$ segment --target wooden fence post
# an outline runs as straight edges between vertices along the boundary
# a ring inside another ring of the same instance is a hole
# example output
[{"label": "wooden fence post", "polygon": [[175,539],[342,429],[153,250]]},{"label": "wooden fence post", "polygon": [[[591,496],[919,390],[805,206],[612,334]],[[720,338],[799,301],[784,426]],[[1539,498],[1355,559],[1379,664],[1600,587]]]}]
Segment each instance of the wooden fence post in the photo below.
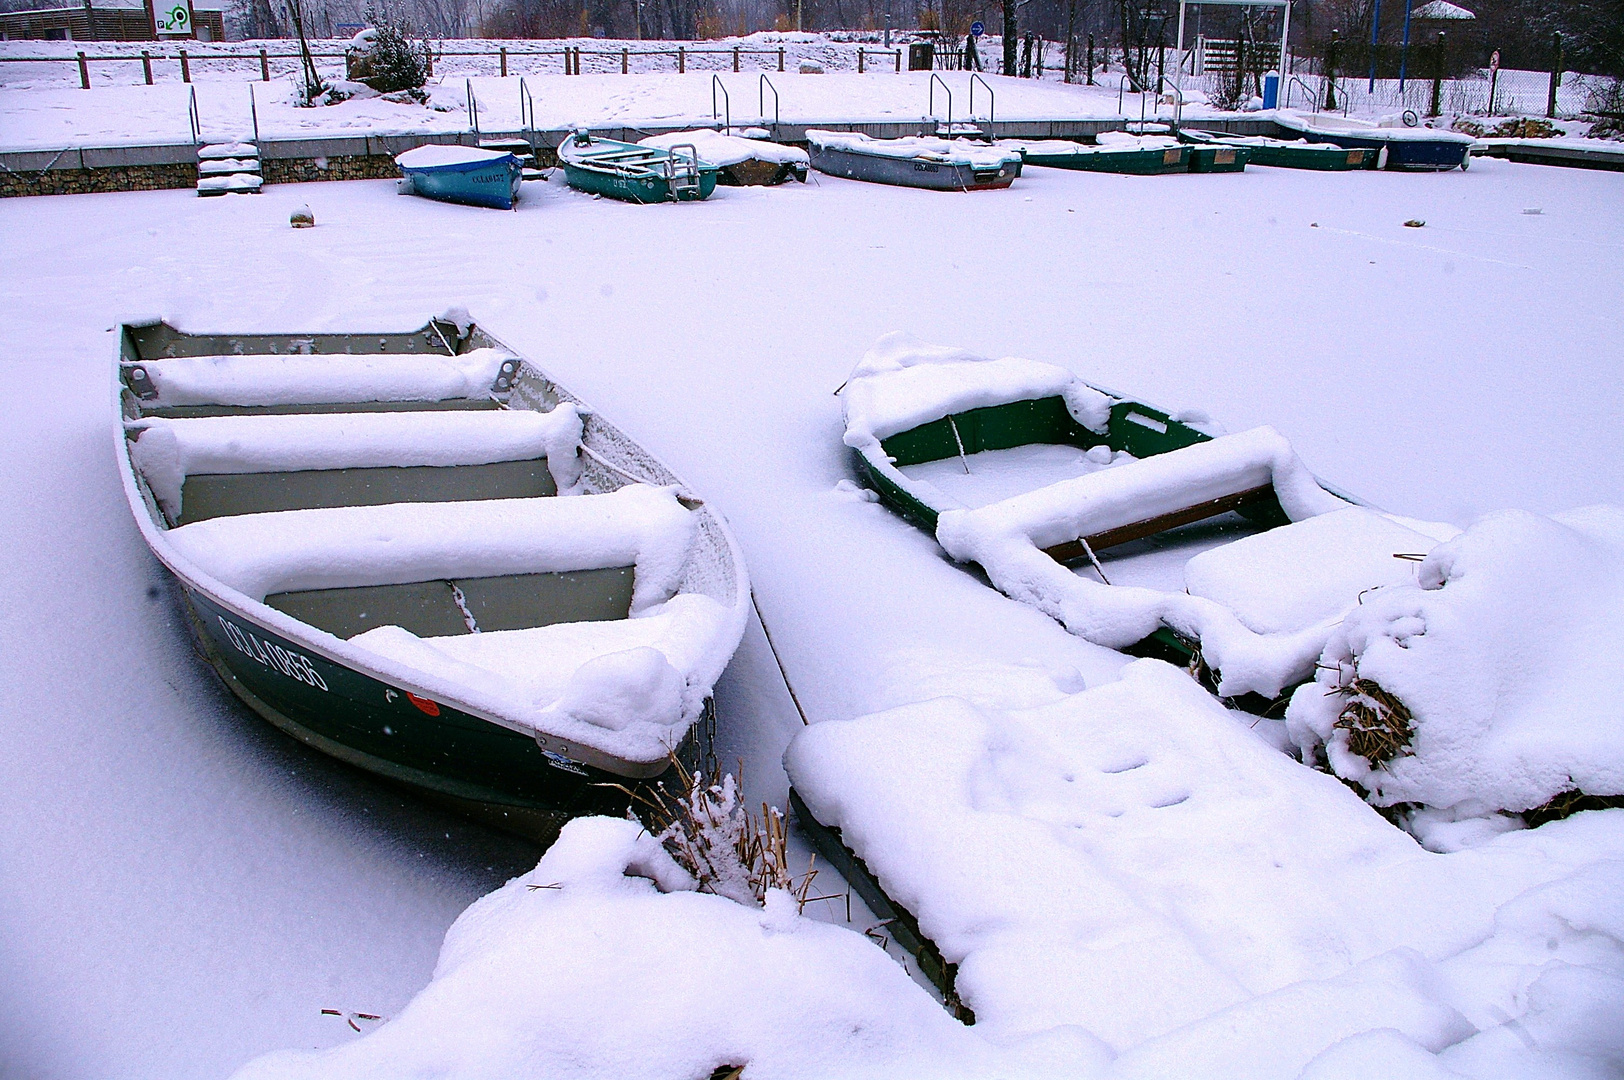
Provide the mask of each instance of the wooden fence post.
[{"label": "wooden fence post", "polygon": [[736,46],[732,49],[733,59],[733,70],[736,74],[740,69],[740,48]]},{"label": "wooden fence post", "polygon": [[685,73],[686,68],[685,63],[685,47],[679,47],[677,52],[678,56],[678,67],[679,73]]},{"label": "wooden fence post", "polygon": [[902,69],[902,51],[900,47],[894,52],[895,66],[896,73],[901,73]]},{"label": "wooden fence post", "polygon": [[1429,116],[1439,116],[1441,109],[1441,88],[1444,60],[1444,51],[1445,35],[1443,31],[1439,31],[1434,45],[1432,89]]},{"label": "wooden fence post", "polygon": [[777,51],[777,69],[780,73],[784,72],[785,55],[785,51],[784,47],[780,46]]},{"label": "wooden fence post", "polygon": [[266,48],[260,48],[259,53],[262,81],[266,82],[270,82],[270,75],[268,65],[268,56]]},{"label": "wooden fence post", "polygon": [[623,46],[622,53],[622,74],[629,74],[629,49]]},{"label": "wooden fence post", "polygon": [[179,54],[183,83],[191,83],[187,49],[180,48]]},{"label": "wooden fence post", "polygon": [[504,78],[508,76],[508,49],[504,46],[499,49],[500,55],[500,76]]},{"label": "wooden fence post", "polygon": [[146,50],[142,50],[142,59],[144,76],[146,85],[153,85],[153,80],[150,51]]},{"label": "wooden fence post", "polygon": [[860,46],[858,53],[858,73],[861,74],[865,73],[865,50]]},{"label": "wooden fence post", "polygon": [[79,51],[77,56],[82,88],[86,90],[90,89],[90,80],[86,55],[83,51]]}]

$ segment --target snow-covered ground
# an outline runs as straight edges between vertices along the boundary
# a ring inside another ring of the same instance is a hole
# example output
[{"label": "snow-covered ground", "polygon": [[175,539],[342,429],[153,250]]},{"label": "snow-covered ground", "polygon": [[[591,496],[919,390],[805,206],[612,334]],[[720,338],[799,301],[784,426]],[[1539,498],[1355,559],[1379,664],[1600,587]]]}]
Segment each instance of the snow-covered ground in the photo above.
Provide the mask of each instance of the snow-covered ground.
[{"label": "snow-covered ground", "polygon": [[[852,491],[836,388],[879,335],[898,328],[988,355],[1041,358],[1170,408],[1202,408],[1233,430],[1271,423],[1319,476],[1392,512],[1462,525],[1501,506],[1550,513],[1593,502],[1624,503],[1624,345],[1615,293],[1624,273],[1624,216],[1619,177],[1482,160],[1465,174],[1316,174],[1254,168],[1236,176],[1126,177],[1033,170],[1006,193],[942,194],[831,180],[774,189],[725,189],[703,204],[636,208],[530,183],[516,214],[400,198],[388,181],[269,188],[264,196],[202,200],[185,191],[0,202],[0,278],[8,284],[13,436],[0,470],[18,506],[2,527],[15,561],[4,604],[0,865],[0,1070],[30,1076],[219,1076],[268,1049],[339,1045],[354,1036],[337,1011],[395,1017],[428,981],[442,936],[459,909],[534,862],[534,850],[491,838],[289,745],[235,705],[190,651],[164,579],[129,520],[112,465],[109,329],[122,314],[161,311],[190,329],[364,329],[408,327],[458,301],[666,461],[733,522],[784,665],[812,721],[849,720],[950,695],[1021,711],[1117,678],[1126,658],[1083,642],[945,560],[933,539]],[[799,727],[757,628],[720,686],[725,761],[743,757],[752,798],[783,802],[787,781],[776,760]],[[1462,951],[1490,917],[1469,876],[1442,878],[1426,914],[1469,982],[1483,957]],[[1014,1060],[938,1034],[899,981],[863,977],[891,1001],[885,1046],[961,1047],[960,1067]],[[1534,940],[1549,913],[1591,905],[1594,926],[1618,922],[1618,894],[1597,871],[1566,886],[1572,900],[1508,911],[1502,921]],[[1402,957],[1341,972],[1319,955],[1311,974],[1405,1002],[1428,977],[1421,961]],[[497,964],[474,931],[530,892],[517,885],[473,915],[444,964]],[[1342,1058],[1435,1067],[1415,1044],[1377,1033]],[[1550,842],[1550,875],[1575,862],[1570,828],[1514,834],[1533,862]],[[1463,1033],[1449,1016],[1417,1004],[1404,1031],[1430,1047]],[[1047,1045],[1098,1065],[1110,1052],[1074,1031]],[[1164,1044],[1118,1062],[1149,1076],[1172,1060]],[[576,855],[574,862],[539,884],[603,877]],[[1573,1011],[1556,1020],[1605,1034],[1608,1015]],[[1606,984],[1592,981],[1553,1001],[1605,1000]],[[1221,1015],[1183,1047],[1220,1048]],[[288,212],[308,202],[318,227],[289,230]],[[695,915],[719,935],[753,931]],[[1381,938],[1382,926],[1356,924],[1341,933]],[[1283,951],[1269,962],[1283,972],[1302,962]],[[1346,919],[1392,918],[1354,907]]]}]

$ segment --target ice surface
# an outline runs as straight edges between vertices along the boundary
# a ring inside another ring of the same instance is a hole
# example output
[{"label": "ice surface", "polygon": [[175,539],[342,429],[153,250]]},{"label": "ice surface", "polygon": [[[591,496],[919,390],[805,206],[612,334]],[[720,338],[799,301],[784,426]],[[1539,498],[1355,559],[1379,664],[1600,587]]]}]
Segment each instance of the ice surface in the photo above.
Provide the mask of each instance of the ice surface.
[{"label": "ice surface", "polygon": [[[1487,516],[1453,540],[1439,546],[1417,567],[1417,582],[1368,595],[1328,642],[1317,682],[1295,693],[1289,715],[1294,735],[1308,753],[1323,742],[1336,773],[1365,785],[1378,803],[1414,802],[1468,816],[1533,808],[1574,787],[1594,795],[1624,794],[1624,661],[1606,643],[1624,602],[1624,510],[1595,507],[1550,517],[1509,511]],[[1414,735],[1407,751],[1379,768],[1348,750],[1348,732],[1334,727],[1345,700],[1331,690],[1356,676],[1374,681],[1412,710]]]},{"label": "ice surface", "polygon": [[578,456],[582,422],[575,406],[566,402],[551,411],[507,410],[334,413],[143,419],[126,425],[137,437],[130,447],[131,458],[171,520],[181,516],[183,479],[191,475],[420,466],[443,467],[545,458],[560,494],[577,494],[582,471]]},{"label": "ice surface", "polygon": [[[1624,364],[1610,283],[1624,279],[1617,176],[1484,160],[1446,176],[1253,170],[1220,186],[1034,170],[1021,197],[947,207],[915,191],[840,183],[764,193],[735,188],[668,215],[569,197],[558,182],[530,184],[519,212],[482,219],[452,206],[394,197],[391,181],[268,186],[255,200],[200,199],[186,191],[0,200],[0,268],[10,289],[0,322],[26,348],[9,368],[10,433],[0,477],[14,504],[0,531],[15,561],[3,595],[0,786],[0,1022],[8,1065],[41,1078],[220,1077],[266,1049],[338,1045],[358,1037],[325,1007],[397,1017],[429,980],[438,943],[458,911],[517,871],[496,841],[284,740],[227,695],[193,653],[162,573],[134,529],[112,465],[107,330],[122,312],[169,312],[191,330],[362,331],[411,328],[455,299],[666,461],[736,527],[772,637],[809,718],[843,720],[949,693],[993,706],[1039,705],[1114,678],[1124,662],[943,560],[933,538],[835,485],[852,477],[833,390],[879,334],[900,327],[983,354],[1055,358],[1095,382],[1215,415],[1235,430],[1272,422],[1321,476],[1388,510],[1463,524],[1500,505],[1552,513],[1589,502],[1624,502],[1624,459],[1606,433],[1624,429]],[[1479,1000],[1454,1003],[1484,1033],[1443,1054],[1454,1069],[1500,1080],[1533,1058],[1518,1032],[1588,1044],[1592,1074],[1607,1075],[1608,1003],[1617,1002],[1616,882],[1574,876],[1562,899],[1531,891],[1514,937],[1496,919],[1492,868],[1433,889],[1406,910],[1350,903],[1328,914],[1279,887],[1219,928],[1260,957],[1283,948],[1274,936],[1404,932]],[[782,785],[777,741],[802,728],[755,626],[718,693],[723,762],[747,756],[746,784]],[[102,68],[140,83],[140,64],[92,65],[97,92],[78,91],[75,64],[51,64],[70,85],[20,92],[19,139],[75,101],[111,101],[122,129],[186,140],[184,86],[104,88]],[[708,117],[709,77],[593,75],[551,78],[537,108],[629,115],[662,106],[643,85],[674,80],[674,103]],[[928,75],[774,77],[789,113],[831,102],[918,118]],[[1560,876],[1618,854],[1598,838],[1611,811],[1508,834],[1489,844]],[[566,1004],[618,1000],[597,966],[565,967],[578,939],[559,936],[514,952],[567,982]],[[313,111],[268,105],[286,81],[260,87],[261,120],[285,132],[409,111],[372,100]],[[193,66],[205,124],[247,128],[247,94]],[[627,949],[581,956],[667,956],[686,919],[644,930],[636,918],[610,926]],[[581,1072],[624,1045],[618,1025],[600,1042],[571,1027]],[[1097,1068],[1075,1028],[1042,1035],[1085,1077]],[[492,77],[474,79],[483,107],[517,119],[517,100]],[[783,260],[780,236],[817,237],[815,274]],[[1008,88],[1070,95],[1058,81],[994,79],[1002,119]],[[650,247],[702,255],[712,273],[675,273]],[[997,272],[950,249],[997,236]],[[755,77],[714,56],[730,88],[752,97]],[[324,228],[288,230],[288,211],[309,203]],[[636,1045],[653,1059],[692,1014]],[[1149,901],[1184,890],[1174,858]],[[1553,958],[1609,992],[1565,984]],[[1290,814],[1265,836],[1298,845]],[[1494,309],[1425,297],[1499,297]],[[880,998],[899,1003],[908,986],[887,982]],[[1217,862],[1190,880],[1229,880]],[[1469,1048],[1495,1064],[1467,1070]]]}]

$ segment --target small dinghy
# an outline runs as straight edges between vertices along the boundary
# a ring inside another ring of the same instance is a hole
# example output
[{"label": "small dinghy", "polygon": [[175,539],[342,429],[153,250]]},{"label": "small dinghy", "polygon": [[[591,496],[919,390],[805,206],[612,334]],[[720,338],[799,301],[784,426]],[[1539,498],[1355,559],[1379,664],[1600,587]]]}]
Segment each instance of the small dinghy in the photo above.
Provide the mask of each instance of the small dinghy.
[{"label": "small dinghy", "polygon": [[1001,140],[995,145],[1008,148],[1020,154],[1025,164],[1044,167],[1138,175],[1156,175],[1191,171],[1192,148],[1166,136],[1138,136],[1117,132],[1105,132],[1098,135],[1096,144],[1083,144],[1061,140]]},{"label": "small dinghy", "polygon": [[413,194],[432,199],[505,210],[511,209],[518,197],[523,173],[521,161],[512,153],[464,146],[431,144],[419,147],[401,154],[395,160],[402,173],[399,189],[403,194]]},{"label": "small dinghy", "polygon": [[766,140],[764,129],[760,138],[724,134],[710,129],[698,129],[653,136],[640,140],[640,145],[666,151],[689,145],[695,148],[701,160],[717,168],[719,184],[730,186],[773,186],[792,180],[806,183],[809,167],[809,156],[806,151]]},{"label": "small dinghy", "polygon": [[180,582],[201,648],[230,689],[273,724],[319,750],[425,792],[479,818],[547,841],[571,815],[626,812],[631,793],[704,749],[714,722],[711,691],[740,640],[749,599],[743,561],[724,521],[645,451],[484,330],[449,316],[410,334],[185,334],[160,321],[121,327],[118,365],[118,463],[132,510],[148,545]]},{"label": "small dinghy", "polygon": [[1390,126],[1327,113],[1302,113],[1281,109],[1273,117],[1280,128],[1318,142],[1327,142],[1346,148],[1366,149],[1378,155],[1377,168],[1439,171],[1469,167],[1473,137],[1459,133],[1416,126]]},{"label": "small dinghy", "polygon": [[1231,148],[1244,151],[1248,156],[1248,164],[1320,171],[1345,171],[1375,168],[1378,155],[1376,151],[1301,140],[1290,141],[1259,136],[1240,136],[1190,129],[1180,129],[1178,138],[1198,149],[1206,147]]},{"label": "small dinghy", "polygon": [[857,133],[807,129],[812,168],[829,175],[886,184],[941,190],[963,191],[1008,188],[1022,171],[1021,155],[1011,149],[963,140],[922,137],[878,139]]},{"label": "small dinghy", "polygon": [[719,178],[716,165],[702,159],[692,139],[663,148],[600,138],[584,130],[576,130],[558,148],[557,154],[570,187],[588,193],[641,204],[704,200],[713,193]]},{"label": "small dinghy", "polygon": [[1267,427],[1225,436],[1203,424],[1088,385],[1059,366],[1014,358],[991,360],[892,334],[870,350],[841,391],[849,445],[860,475],[891,508],[932,533],[955,560],[979,564],[994,587],[1049,614],[1079,636],[1107,647],[1199,664],[1222,696],[1266,703],[1307,679],[1333,628],[1366,590],[1412,580],[1414,562],[1455,530],[1392,518],[1323,488],[1279,434]]}]

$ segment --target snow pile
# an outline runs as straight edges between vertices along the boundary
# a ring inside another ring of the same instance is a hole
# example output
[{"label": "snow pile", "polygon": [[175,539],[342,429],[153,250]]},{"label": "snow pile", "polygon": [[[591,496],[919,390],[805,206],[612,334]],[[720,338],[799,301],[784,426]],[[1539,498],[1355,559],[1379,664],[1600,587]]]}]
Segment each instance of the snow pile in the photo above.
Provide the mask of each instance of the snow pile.
[{"label": "snow pile", "polygon": [[634,614],[671,598],[682,581],[697,526],[694,514],[679,503],[674,489],[631,485],[613,492],[568,498],[538,498],[320,508],[214,518],[185,525],[163,534],[175,551],[219,582],[255,601],[278,592],[357,587],[424,581],[636,566],[632,610]]},{"label": "snow pile", "polygon": [[1281,435],[1265,427],[1200,443],[1066,480],[982,508],[944,510],[937,524],[937,541],[958,561],[979,563],[1000,592],[1035,606],[1087,640],[1113,648],[1126,648],[1166,625],[1200,646],[1204,660],[1220,676],[1219,691],[1227,697],[1253,691],[1271,698],[1308,675],[1332,628],[1323,622],[1278,635],[1261,635],[1248,628],[1228,608],[1198,596],[1156,589],[1112,586],[1073,573],[1046,554],[1043,549],[1263,486],[1272,486],[1284,512],[1295,521],[1345,508],[1348,504],[1320,488]]},{"label": "snow pile", "polygon": [[485,348],[454,356],[418,354],[234,355],[157,359],[139,363],[158,393],[149,406],[166,407],[214,404],[237,406],[268,406],[313,403],[354,403],[372,401],[435,401],[488,396],[503,364],[517,359],[499,349]]},{"label": "snow pile", "polygon": [[[1328,641],[1316,683],[1297,690],[1287,715],[1292,733],[1307,756],[1323,744],[1332,770],[1366,788],[1376,804],[1419,803],[1459,818],[1530,809],[1574,788],[1592,795],[1624,795],[1624,661],[1611,647],[1611,635],[1624,608],[1624,510],[1594,507],[1550,517],[1515,511],[1487,515],[1457,538],[1434,549],[1418,569],[1416,583],[1369,594]],[[1412,712],[1410,744],[1386,763],[1374,763],[1349,749],[1350,732],[1337,724],[1347,698],[1335,691],[1357,679],[1373,681]]]},{"label": "snow pile", "polygon": [[808,143],[814,148],[905,159],[920,159],[942,164],[971,166],[977,168],[997,168],[1009,163],[1020,163],[1020,154],[1002,148],[960,140],[951,140],[926,136],[879,139],[864,134],[811,128],[805,132]]},{"label": "snow pile", "polygon": [[721,167],[730,166],[750,160],[804,166],[809,163],[809,154],[803,150],[762,139],[744,138],[707,129],[695,129],[648,137],[640,140],[640,144],[668,151],[677,146],[692,145],[702,162]]},{"label": "snow pile", "polygon": [[441,167],[485,163],[514,158],[510,153],[460,145],[430,144],[407,151],[397,156],[394,161],[402,169],[429,169]]},{"label": "snow pile", "polygon": [[927,344],[904,332],[896,330],[881,337],[853,369],[841,393],[846,425],[845,444],[854,448],[869,447],[890,436],[955,413],[1012,402],[1061,396],[1076,421],[1096,433],[1105,433],[1113,398],[1081,382],[1072,372],[1053,364],[1017,358],[987,359],[962,349]]},{"label": "snow pile", "polygon": [[582,468],[578,453],[583,423],[575,406],[565,402],[548,413],[518,410],[355,412],[142,419],[126,426],[137,438],[130,448],[131,459],[172,521],[180,518],[184,478],[193,475],[426,466],[447,467],[545,458],[560,494],[578,493]]},{"label": "snow pile", "polygon": [[[1624,855],[1624,810],[1585,814],[1454,855],[1431,854],[1386,822],[1335,779],[1302,767],[1256,736],[1251,717],[1223,709],[1182,673],[1154,660],[1124,668],[1123,678],[1030,710],[978,707],[949,697],[848,721],[817,724],[798,735],[785,759],[796,789],[819,820],[835,829],[957,969],[956,990],[977,1015],[977,1029],[996,1041],[1082,1028],[1117,1052],[1112,1077],[1294,1077],[1318,1055],[1372,1030],[1391,1029],[1419,1059],[1490,1036],[1488,1029],[1545,1006],[1523,989],[1542,978],[1564,983],[1566,998],[1548,1007],[1572,1029],[1615,1008],[1624,964],[1624,906],[1595,869]],[[1468,1075],[1509,1076],[1504,1055]],[[1495,1034],[1496,1051],[1528,1053],[1522,1042]],[[1553,898],[1536,891],[1567,878]],[[1591,1044],[1620,1041],[1591,1033]]]},{"label": "snow pile", "polygon": [[620,1080],[704,1078],[719,1066],[747,1066],[746,1075],[767,1080],[840,1077],[1066,1075],[1063,1068],[1001,1050],[945,1014],[891,959],[858,934],[800,917],[788,893],[771,892],[765,910],[701,892],[654,838],[633,822],[588,817],[570,822],[534,870],[471,905],[447,932],[432,982],[397,1016],[363,1039],[323,1052],[285,1051],[262,1057],[236,1073],[236,1080],[433,1076],[449,1080],[604,1077]]}]

